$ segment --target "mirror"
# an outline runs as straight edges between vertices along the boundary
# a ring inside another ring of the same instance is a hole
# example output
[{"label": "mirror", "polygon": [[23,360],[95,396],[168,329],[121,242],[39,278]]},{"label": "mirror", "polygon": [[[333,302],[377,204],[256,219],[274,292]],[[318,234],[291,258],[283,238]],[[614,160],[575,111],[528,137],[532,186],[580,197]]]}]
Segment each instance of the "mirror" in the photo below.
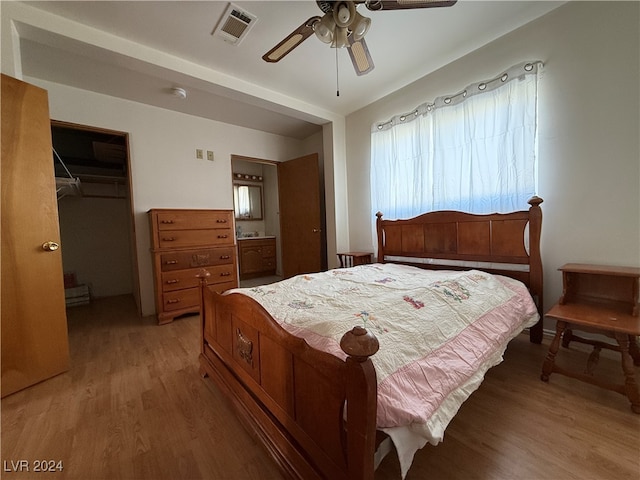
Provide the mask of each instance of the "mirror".
[{"label": "mirror", "polygon": [[235,219],[238,220],[263,220],[262,205],[262,185],[237,184],[233,184]]}]

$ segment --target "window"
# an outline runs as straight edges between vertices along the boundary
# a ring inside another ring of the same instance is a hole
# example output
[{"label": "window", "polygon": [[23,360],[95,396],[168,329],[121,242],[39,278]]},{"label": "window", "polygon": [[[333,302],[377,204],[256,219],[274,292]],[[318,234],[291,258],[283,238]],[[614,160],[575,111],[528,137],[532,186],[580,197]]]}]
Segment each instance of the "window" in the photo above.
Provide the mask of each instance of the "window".
[{"label": "window", "polygon": [[373,126],[371,137],[371,183],[372,219],[378,210],[387,218],[408,218],[428,211],[441,210],[459,210],[475,213],[505,212],[527,208],[527,200],[535,194],[537,189],[537,75],[541,66],[540,62],[527,62],[516,66],[492,80],[476,83],[455,95],[440,97],[432,103],[423,104],[411,113],[396,116],[390,121]]}]

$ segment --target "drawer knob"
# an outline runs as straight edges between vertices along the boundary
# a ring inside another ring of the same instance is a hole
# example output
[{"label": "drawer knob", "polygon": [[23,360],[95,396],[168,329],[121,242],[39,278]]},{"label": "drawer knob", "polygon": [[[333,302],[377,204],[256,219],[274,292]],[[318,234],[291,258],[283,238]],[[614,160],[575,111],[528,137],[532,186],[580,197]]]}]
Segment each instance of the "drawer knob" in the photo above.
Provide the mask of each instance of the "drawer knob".
[{"label": "drawer knob", "polygon": [[162,220],[161,223],[164,224],[172,224],[175,222],[172,220]]},{"label": "drawer knob", "polygon": [[178,299],[170,299],[166,302],[169,304],[175,304],[180,302],[180,300]]},{"label": "drawer knob", "polygon": [[178,260],[167,260],[169,261],[165,261],[166,266],[167,265],[171,265],[178,264]]},{"label": "drawer knob", "polygon": [[219,275],[223,277],[229,276],[232,274],[229,272],[223,272]]},{"label": "drawer knob", "polygon": [[221,259],[225,260],[230,258],[230,255],[221,255],[220,258]]},{"label": "drawer knob", "polygon": [[166,281],[167,284],[174,284],[179,283],[179,280],[177,279],[171,279]]},{"label": "drawer knob", "polygon": [[165,241],[174,241],[176,240],[175,237],[163,237],[162,240]]},{"label": "drawer knob", "polygon": [[227,223],[227,220],[223,219],[219,219],[218,218],[217,223]]},{"label": "drawer knob", "polygon": [[224,234],[226,235],[217,235],[219,236],[217,237],[221,239],[228,238],[228,235]]}]

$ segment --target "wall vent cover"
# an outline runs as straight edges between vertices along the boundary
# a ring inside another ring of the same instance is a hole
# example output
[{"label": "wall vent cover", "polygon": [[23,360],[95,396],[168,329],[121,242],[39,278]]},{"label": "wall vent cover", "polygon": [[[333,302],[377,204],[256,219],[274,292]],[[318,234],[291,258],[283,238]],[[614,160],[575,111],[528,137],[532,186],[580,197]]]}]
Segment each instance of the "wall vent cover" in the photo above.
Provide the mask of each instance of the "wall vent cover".
[{"label": "wall vent cover", "polygon": [[257,21],[257,17],[243,9],[231,3],[230,2],[223,15],[212,33],[213,36],[218,37],[231,44],[238,46],[250,30]]}]

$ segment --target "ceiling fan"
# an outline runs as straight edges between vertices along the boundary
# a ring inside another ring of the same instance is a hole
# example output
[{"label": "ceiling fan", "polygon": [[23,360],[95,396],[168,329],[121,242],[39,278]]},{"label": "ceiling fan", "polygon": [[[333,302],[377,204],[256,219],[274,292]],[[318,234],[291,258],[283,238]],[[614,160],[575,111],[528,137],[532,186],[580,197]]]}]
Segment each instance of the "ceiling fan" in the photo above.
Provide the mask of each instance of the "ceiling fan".
[{"label": "ceiling fan", "polygon": [[323,42],[334,48],[347,48],[357,75],[363,75],[373,70],[374,65],[364,38],[371,24],[371,20],[361,15],[357,10],[357,5],[364,4],[367,9],[371,11],[424,8],[435,7],[446,7],[454,5],[457,0],[448,1],[434,0],[400,0],[392,1],[380,0],[315,1],[324,15],[311,17],[264,55],[263,60],[274,63],[279,61],[314,33]]}]

